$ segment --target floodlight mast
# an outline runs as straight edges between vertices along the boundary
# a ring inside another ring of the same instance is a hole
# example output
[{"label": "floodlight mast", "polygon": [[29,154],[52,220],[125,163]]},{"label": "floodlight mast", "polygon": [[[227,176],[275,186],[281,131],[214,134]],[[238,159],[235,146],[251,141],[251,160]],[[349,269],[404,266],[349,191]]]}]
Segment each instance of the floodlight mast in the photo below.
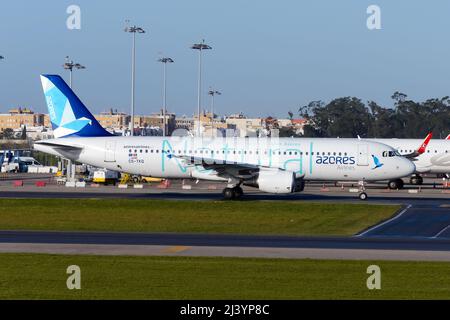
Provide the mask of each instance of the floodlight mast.
[{"label": "floodlight mast", "polygon": [[134,120],[135,100],[135,60],[136,38],[136,33],[141,34],[145,33],[145,30],[143,28],[133,25],[135,26],[128,26],[129,20],[126,20],[127,25],[124,30],[125,32],[133,34],[132,35],[132,57],[131,86],[131,105],[130,126],[131,136],[135,135],[134,134]]},{"label": "floodlight mast", "polygon": [[163,136],[165,137],[167,134],[166,120],[167,104],[167,94],[166,90],[167,86],[167,78],[166,69],[167,63],[174,63],[173,59],[169,57],[164,57],[157,60],[162,63],[163,63]]},{"label": "floodlight mast", "polygon": [[204,40],[203,39],[201,43],[193,44],[190,49],[198,50],[199,54],[198,59],[198,89],[197,110],[198,122],[197,131],[197,135],[200,136],[200,125],[201,117],[200,113],[201,107],[201,92],[202,70],[202,54],[203,50],[210,50],[213,48],[206,44]]}]

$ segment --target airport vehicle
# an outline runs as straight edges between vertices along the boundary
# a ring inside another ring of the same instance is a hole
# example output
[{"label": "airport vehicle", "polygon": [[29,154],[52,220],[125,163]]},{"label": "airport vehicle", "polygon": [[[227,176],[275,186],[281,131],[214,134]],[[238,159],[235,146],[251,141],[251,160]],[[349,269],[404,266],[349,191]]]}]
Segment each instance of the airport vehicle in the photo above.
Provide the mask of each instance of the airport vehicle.
[{"label": "airport vehicle", "polygon": [[31,151],[27,150],[0,150],[0,172],[9,173],[13,172],[16,173],[22,172],[21,173],[29,172],[32,173],[52,173],[57,171],[57,168],[53,166],[45,166],[41,164],[35,159],[29,155]]},{"label": "airport vehicle", "polygon": [[42,75],[41,80],[54,132],[55,139],[37,141],[34,145],[35,149],[79,162],[116,171],[145,176],[169,178],[189,178],[227,182],[227,186],[223,191],[224,199],[239,199],[243,194],[241,185],[251,186],[268,193],[290,193],[304,190],[304,180],[322,180],[361,181],[359,198],[363,200],[367,198],[364,187],[364,182],[368,181],[389,180],[407,176],[415,172],[415,165],[409,160],[401,156],[393,148],[379,142],[352,139],[302,138],[248,138],[226,137],[215,138],[197,137],[179,137],[113,136],[102,127],[59,75]]},{"label": "airport vehicle", "polygon": [[145,183],[160,182],[164,180],[161,178],[156,177],[142,176],[132,176],[133,182],[140,183]]},{"label": "airport vehicle", "polygon": [[[431,139],[431,134],[429,134],[424,141],[417,139],[368,139],[366,140],[382,143],[390,146],[396,150],[401,155],[411,159],[414,163],[416,167],[416,170],[410,178],[410,183],[414,185],[420,185],[424,182],[421,174],[444,174],[448,180],[450,177],[450,141],[447,136],[447,139]],[[388,187],[392,189],[401,189],[404,183],[402,179],[391,179],[388,183]]]},{"label": "airport vehicle", "polygon": [[92,182],[102,184],[111,184],[115,185],[119,178],[119,173],[116,171],[105,169],[101,169],[93,172],[93,175]]},{"label": "airport vehicle", "polygon": [[11,150],[0,150],[0,172],[6,173],[11,172],[19,172],[19,163],[14,161],[16,157],[15,152]]}]

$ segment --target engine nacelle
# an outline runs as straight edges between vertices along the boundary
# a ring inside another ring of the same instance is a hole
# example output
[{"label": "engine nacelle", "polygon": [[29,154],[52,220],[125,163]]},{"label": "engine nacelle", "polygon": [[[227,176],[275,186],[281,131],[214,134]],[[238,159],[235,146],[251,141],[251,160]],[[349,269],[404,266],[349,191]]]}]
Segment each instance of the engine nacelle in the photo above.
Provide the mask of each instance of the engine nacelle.
[{"label": "engine nacelle", "polygon": [[279,170],[261,170],[258,175],[255,186],[259,188],[262,191],[269,193],[291,193],[295,192],[302,191],[304,187],[304,183],[303,179],[296,179],[295,173],[287,171]]}]

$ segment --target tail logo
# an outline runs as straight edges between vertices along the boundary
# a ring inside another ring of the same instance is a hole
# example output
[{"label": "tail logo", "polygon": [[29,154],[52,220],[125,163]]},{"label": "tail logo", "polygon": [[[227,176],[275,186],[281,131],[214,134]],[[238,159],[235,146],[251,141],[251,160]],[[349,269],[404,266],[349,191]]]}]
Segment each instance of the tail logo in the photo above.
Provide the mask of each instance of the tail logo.
[{"label": "tail logo", "polygon": [[58,138],[69,136],[106,136],[110,135],[107,131],[100,126],[99,123],[62,79],[62,78],[56,75],[42,75],[41,80],[44,93],[46,100],[50,118],[52,124],[54,136]]}]

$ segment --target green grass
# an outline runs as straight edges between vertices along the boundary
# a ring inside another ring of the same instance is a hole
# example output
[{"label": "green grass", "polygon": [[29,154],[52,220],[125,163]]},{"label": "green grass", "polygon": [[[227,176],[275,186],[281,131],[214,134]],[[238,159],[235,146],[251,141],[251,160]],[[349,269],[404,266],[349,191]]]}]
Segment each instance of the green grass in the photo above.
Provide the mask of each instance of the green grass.
[{"label": "green grass", "polygon": [[[395,299],[450,299],[450,263],[420,262],[309,260],[230,258],[153,257],[80,256],[20,254],[0,254],[0,299]],[[381,290],[368,290],[366,286],[367,267],[373,263],[381,267]],[[81,268],[81,290],[68,290],[66,286],[67,275],[66,270],[68,266],[75,264]]]},{"label": "green grass", "polygon": [[391,216],[401,206],[391,205],[344,204],[329,204],[276,201],[180,201],[117,199],[110,200],[90,199],[0,199],[0,229],[7,230],[116,231],[151,232],[221,233],[246,234],[323,235],[352,235]]}]

